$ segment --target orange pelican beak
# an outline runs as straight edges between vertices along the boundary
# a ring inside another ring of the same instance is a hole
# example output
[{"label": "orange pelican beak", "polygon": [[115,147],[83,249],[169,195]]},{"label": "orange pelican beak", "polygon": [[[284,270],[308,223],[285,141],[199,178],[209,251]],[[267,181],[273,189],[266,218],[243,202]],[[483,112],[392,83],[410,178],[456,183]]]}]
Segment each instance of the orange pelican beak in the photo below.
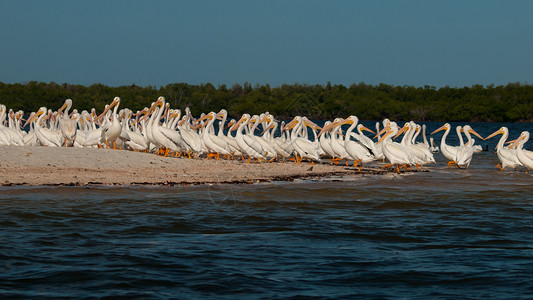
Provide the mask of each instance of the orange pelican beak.
[{"label": "orange pelican beak", "polygon": [[298,120],[294,119],[292,121],[285,125],[285,126],[282,130],[282,131],[289,130],[293,128],[298,124]]},{"label": "orange pelican beak", "polygon": [[387,128],[390,128],[388,125],[386,126],[377,133],[373,138],[377,138],[377,137],[382,135],[383,134],[387,131]]},{"label": "orange pelican beak", "polygon": [[393,138],[394,139],[395,139],[403,133],[408,130],[410,126],[409,125],[407,122],[397,133]]},{"label": "orange pelican beak", "polygon": [[431,133],[431,135],[435,133],[440,131],[445,130],[448,128],[446,127],[448,126],[444,125],[440,127]]},{"label": "orange pelican beak", "polygon": [[242,116],[240,120],[232,126],[229,130],[230,132],[235,130],[239,127],[241,123],[248,121],[248,119],[244,116]]},{"label": "orange pelican beak", "polygon": [[366,127],[363,125],[362,124],[360,128],[362,132],[363,131],[367,131],[373,134],[376,133],[374,132],[370,129]]},{"label": "orange pelican beak", "polygon": [[23,128],[33,121],[34,120],[40,115],[43,113],[40,109],[38,112],[31,115],[28,119],[23,126]]},{"label": "orange pelican beak", "polygon": [[477,135],[476,136],[483,140],[484,140],[486,139],[481,136],[481,135],[471,128],[468,130],[471,134]]},{"label": "orange pelican beak", "polygon": [[225,127],[226,128],[228,128],[235,124],[236,122],[233,118],[232,121],[231,119]]},{"label": "orange pelican beak", "polygon": [[320,127],[315,123],[307,119],[304,120],[304,125],[309,127],[313,129],[314,130],[318,131],[319,130],[323,128]]},{"label": "orange pelican beak", "polygon": [[57,112],[59,114],[69,105],[66,103],[65,102]]},{"label": "orange pelican beak", "polygon": [[259,123],[267,122],[270,121],[269,116],[268,114],[266,115],[261,119],[260,118]]},{"label": "orange pelican beak", "polygon": [[387,130],[383,136],[381,136],[381,137],[376,144],[382,142],[385,138],[391,134],[392,134],[393,131],[392,130],[388,130],[391,128],[387,126],[388,127],[383,128],[385,129],[386,128]]},{"label": "orange pelican beak", "polygon": [[269,130],[275,127],[275,123],[274,122],[270,122],[270,124],[263,130],[262,134],[263,134]]},{"label": "orange pelican beak", "polygon": [[200,118],[196,120],[196,122],[200,122],[209,118],[209,119],[213,119],[214,118],[214,114],[212,113],[208,113],[210,114],[207,114]]},{"label": "orange pelican beak", "polygon": [[318,137],[320,137],[323,133],[331,131],[331,130],[337,126],[338,126],[342,125],[343,121],[342,118],[341,120],[335,121],[331,123],[328,125],[324,126],[320,132],[319,131]]},{"label": "orange pelican beak", "polygon": [[508,142],[510,143],[512,142],[513,144],[512,143],[512,148],[516,148],[519,142],[525,138],[525,135],[521,134],[516,140],[512,141]]},{"label": "orange pelican beak", "polygon": [[499,134],[504,134],[504,131],[501,129],[500,129],[496,131],[484,139],[485,140],[489,139]]}]

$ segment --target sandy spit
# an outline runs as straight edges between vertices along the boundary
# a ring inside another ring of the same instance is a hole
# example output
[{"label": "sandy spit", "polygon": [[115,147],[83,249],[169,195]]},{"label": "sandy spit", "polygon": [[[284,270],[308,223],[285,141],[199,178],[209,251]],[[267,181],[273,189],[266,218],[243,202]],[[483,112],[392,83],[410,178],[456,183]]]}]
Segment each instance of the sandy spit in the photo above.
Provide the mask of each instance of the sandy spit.
[{"label": "sandy spit", "polygon": [[296,178],[311,178],[335,175],[355,174],[354,168],[325,164],[312,165],[308,163],[296,164],[291,162],[276,163],[247,164],[241,161],[207,159],[203,158],[187,158],[163,157],[153,154],[121,150],[86,148],[30,147],[0,146],[0,185],[121,185],[144,184],[159,185],[225,183],[251,183],[278,180],[292,180]]}]

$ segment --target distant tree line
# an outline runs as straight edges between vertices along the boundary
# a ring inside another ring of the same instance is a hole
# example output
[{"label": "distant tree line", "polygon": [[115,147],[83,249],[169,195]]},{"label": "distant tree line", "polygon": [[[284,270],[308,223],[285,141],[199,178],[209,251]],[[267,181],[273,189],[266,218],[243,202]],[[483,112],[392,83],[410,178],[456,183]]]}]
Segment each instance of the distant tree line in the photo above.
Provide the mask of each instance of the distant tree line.
[{"label": "distant tree line", "polygon": [[142,87],[135,85],[112,87],[101,84],[94,84],[90,86],[37,82],[33,81],[23,84],[12,84],[0,83],[0,102],[10,108],[27,112],[36,111],[41,105],[57,110],[67,98],[73,99],[73,107],[79,110],[94,108],[99,112],[116,96],[121,96],[121,107],[127,107],[135,111],[148,106],[160,96],[164,96],[174,109],[190,107],[195,116],[202,112],[216,111],[225,108],[233,118],[237,118],[243,113],[255,114],[268,111],[279,118],[289,118],[299,114],[314,119],[326,119],[356,115],[363,120],[379,120],[385,118],[400,120],[435,121],[485,121],[508,122],[533,122],[533,85],[517,83],[495,86],[474,85],[470,87],[453,88],[446,86],[438,89],[432,86],[417,87],[409,86],[396,86],[384,84],[372,85],[363,83],[353,84],[349,86],[328,84],[324,85],[286,84],[276,87],[268,85],[235,84],[230,87],[223,84],[216,87],[209,83],[197,85],[182,83],[175,83],[157,88],[152,86]]}]

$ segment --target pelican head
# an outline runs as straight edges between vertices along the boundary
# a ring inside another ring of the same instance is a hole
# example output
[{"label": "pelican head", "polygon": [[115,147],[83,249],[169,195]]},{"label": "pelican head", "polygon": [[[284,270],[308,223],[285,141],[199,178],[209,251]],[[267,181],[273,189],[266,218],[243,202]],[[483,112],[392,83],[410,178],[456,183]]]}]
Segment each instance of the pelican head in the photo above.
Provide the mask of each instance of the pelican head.
[{"label": "pelican head", "polygon": [[47,108],[45,107],[40,107],[40,108],[36,113],[32,113],[26,122],[23,126],[23,128],[28,124],[30,123],[41,115],[46,114],[47,110]]},{"label": "pelican head", "polygon": [[314,130],[318,130],[323,129],[315,123],[311,121],[308,119],[306,118],[308,117],[304,117],[302,118],[303,120],[303,124],[308,127],[312,128]]},{"label": "pelican head", "polygon": [[292,121],[286,124],[284,128],[282,128],[282,132],[283,131],[289,130],[293,128],[298,124],[300,123],[301,119],[301,117],[299,116],[295,116]]},{"label": "pelican head", "polygon": [[409,130],[410,130],[411,126],[412,125],[408,122],[407,121],[404,125],[397,133],[393,138],[394,139],[395,139],[403,133]]},{"label": "pelican head", "polygon": [[358,130],[361,131],[367,131],[373,134],[376,133],[362,124],[358,124],[357,127]]},{"label": "pelican head", "polygon": [[520,135],[513,143],[512,147],[515,148],[516,148],[520,141],[525,140],[525,142],[524,143],[528,141],[530,137],[530,133],[527,131],[523,131]]},{"label": "pelican head", "polygon": [[387,137],[395,132],[396,131],[392,129],[390,125],[392,124],[390,123],[383,129],[385,130],[383,135],[376,143],[376,144],[381,142]]},{"label": "pelican head", "polygon": [[[341,124],[344,120],[341,118],[337,118],[332,121],[333,122],[329,121],[324,124],[324,126],[320,132],[319,131],[318,137],[319,137],[326,132],[328,132],[332,130],[334,128],[343,124]],[[346,124],[348,124],[347,122]]]},{"label": "pelican head", "polygon": [[496,131],[488,136],[483,140],[485,140],[489,139],[499,134],[508,134],[508,130],[507,127],[502,127]]},{"label": "pelican head", "polygon": [[471,128],[471,126],[467,124],[468,125],[464,125],[462,129],[464,133],[465,132],[468,132],[475,135],[480,138],[480,139],[485,140],[485,138],[481,137],[481,135],[475,131],[475,130]]},{"label": "pelican head", "polygon": [[230,132],[235,130],[238,129],[241,124],[247,124],[250,120],[251,118],[249,114],[243,114],[242,116],[237,123],[234,124],[229,130]]},{"label": "pelican head", "polygon": [[70,110],[70,109],[72,105],[72,100],[70,99],[66,99],[64,103],[58,111],[58,113],[60,113],[64,110],[66,109],[67,111]]}]

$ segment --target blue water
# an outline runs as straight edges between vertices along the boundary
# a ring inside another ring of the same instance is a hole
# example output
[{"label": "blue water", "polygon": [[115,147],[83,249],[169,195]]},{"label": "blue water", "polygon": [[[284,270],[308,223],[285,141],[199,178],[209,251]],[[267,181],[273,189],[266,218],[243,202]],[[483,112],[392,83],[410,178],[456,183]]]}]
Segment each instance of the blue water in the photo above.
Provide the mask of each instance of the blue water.
[{"label": "blue water", "polygon": [[[4,297],[41,298],[89,298],[112,297],[137,298],[206,298],[211,299],[262,298],[443,298],[448,299],[529,298],[533,296],[533,176],[521,170],[499,171],[493,167],[498,163],[495,153],[481,152],[474,157],[470,170],[447,168],[441,155],[436,155],[439,165],[427,167],[430,172],[402,175],[333,177],[319,180],[300,180],[290,183],[266,183],[250,185],[219,185],[184,187],[0,187],[0,294]],[[498,129],[497,125],[489,124],[483,129],[473,128],[485,136]],[[511,131],[515,138],[528,124],[520,124],[519,130]]]}]

